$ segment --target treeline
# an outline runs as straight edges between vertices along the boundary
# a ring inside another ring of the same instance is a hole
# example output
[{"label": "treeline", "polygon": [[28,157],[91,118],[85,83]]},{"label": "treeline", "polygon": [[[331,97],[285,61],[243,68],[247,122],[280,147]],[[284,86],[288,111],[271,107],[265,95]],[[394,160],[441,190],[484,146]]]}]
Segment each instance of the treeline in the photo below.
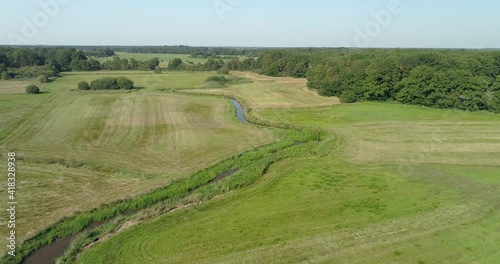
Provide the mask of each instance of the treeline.
[{"label": "treeline", "polygon": [[122,89],[129,90],[134,89],[134,82],[131,80],[125,77],[116,77],[118,78],[110,77],[107,77],[103,78],[97,79],[91,82],[90,84],[84,81],[80,82],[78,85],[78,89],[81,90],[117,90]]},{"label": "treeline", "polygon": [[92,48],[78,49],[84,51],[85,55],[91,57],[95,57],[102,58],[111,57],[115,55],[115,51],[109,48],[102,48],[90,47]]},{"label": "treeline", "polygon": [[153,70],[159,67],[160,62],[159,58],[153,58],[149,60],[145,61],[140,61],[133,58],[129,59],[117,57],[113,57],[113,59],[104,61],[101,65],[102,70]]},{"label": "treeline", "polygon": [[256,59],[249,57],[251,58],[240,59],[239,57],[235,57],[228,61],[225,61],[221,59],[208,59],[206,63],[202,64],[200,63],[196,64],[191,62],[183,62],[179,57],[169,62],[167,69],[170,70],[201,71],[217,71],[222,74],[228,74],[229,70],[248,71],[254,71],[259,69],[259,65]]},{"label": "treeline", "polygon": [[87,58],[82,51],[78,51],[72,48],[0,48],[0,72],[4,78],[4,79],[13,78],[17,76],[28,77],[34,77],[42,75],[50,76],[54,76],[59,72],[75,70],[100,70],[100,63],[95,60]]},{"label": "treeline", "polygon": [[[242,56],[257,57],[266,49],[258,48],[244,48],[230,47],[232,48],[224,47],[194,47],[182,45],[176,46],[112,46],[106,47],[117,52],[140,53],[165,54],[188,54],[194,57],[215,58],[219,56]],[[80,50],[86,50],[94,48],[103,48],[101,47],[74,47]]]},{"label": "treeline", "polygon": [[[138,61],[134,59],[128,60],[115,57],[102,63],[95,59],[88,57],[84,51],[73,48],[61,47],[53,47],[49,48],[41,47],[13,47],[15,48],[0,47],[0,77],[5,80],[13,78],[29,78],[41,76],[50,77],[55,77],[59,72],[76,71],[120,70],[152,70],[158,67],[160,63],[159,59],[155,58],[145,61]],[[109,49],[94,50],[93,56],[107,56],[115,53]]]},{"label": "treeline", "polygon": [[394,101],[406,104],[443,108],[454,108],[473,111],[480,110],[488,110],[500,113],[500,51],[460,50],[365,49],[288,49],[286,50],[268,50],[261,55],[257,61],[255,71],[265,75],[276,76],[307,77],[309,88],[318,90],[320,94],[328,96],[339,96],[343,102],[372,101]]}]

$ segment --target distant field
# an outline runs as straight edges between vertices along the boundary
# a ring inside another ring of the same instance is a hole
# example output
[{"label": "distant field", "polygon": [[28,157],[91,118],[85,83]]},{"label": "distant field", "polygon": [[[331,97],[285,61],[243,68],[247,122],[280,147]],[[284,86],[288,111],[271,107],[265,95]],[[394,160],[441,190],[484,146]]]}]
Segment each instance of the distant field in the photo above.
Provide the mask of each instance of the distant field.
[{"label": "distant field", "polygon": [[346,145],[345,154],[350,161],[358,163],[424,163],[493,166],[500,166],[500,116],[489,113],[474,113],[450,110],[440,110],[410,106],[390,104],[364,103],[365,104],[343,105],[329,108],[277,111],[265,110],[256,114],[265,119],[282,121],[286,123],[316,125],[329,129],[341,135]]},{"label": "distant field", "polygon": [[[137,72],[99,72],[95,73],[74,73],[66,74],[44,88],[46,93],[39,95],[0,95],[0,148],[3,152],[16,151],[18,156],[19,242],[54,222],[77,211],[84,211],[115,200],[136,195],[166,184],[174,179],[179,178],[260,145],[274,141],[274,135],[269,131],[238,123],[231,115],[231,106],[229,101],[219,98],[178,95],[157,91],[158,88],[196,87],[202,85],[209,73],[166,73],[161,75]],[[77,83],[83,80],[89,81],[106,76],[128,76],[142,89],[135,91],[81,92],[75,90]],[[0,232],[5,235],[6,229],[5,218],[2,218]],[[2,83],[3,87],[16,86],[16,81]],[[6,162],[1,162],[0,170],[6,171]],[[1,189],[0,196],[6,197],[6,189]],[[2,203],[0,210],[4,211],[6,204]]]},{"label": "distant field", "polygon": [[196,88],[202,86],[207,78],[215,74],[215,72],[198,72],[194,73],[188,72],[165,72],[161,74],[156,74],[150,71],[101,71],[97,72],[78,72],[64,73],[65,78],[55,82],[53,86],[49,86],[48,88],[58,90],[76,90],[78,82],[83,81],[91,82],[93,80],[107,76],[124,76],[129,78],[134,81],[135,86],[148,91],[154,91],[160,89]]},{"label": "distant field", "polygon": [[29,85],[34,84],[40,86],[39,82],[35,80],[0,80],[0,95],[11,94],[24,94],[25,92],[25,88]]},{"label": "distant field", "polygon": [[[397,105],[368,103],[311,108],[316,105],[335,104],[335,99],[318,97],[313,101],[300,101],[296,93],[303,92],[297,84],[285,86],[292,80],[270,78],[268,81],[255,75],[253,83],[217,90],[217,93],[236,94],[254,107],[256,116],[273,121],[323,128],[332,133],[311,152],[311,158],[286,160],[271,166],[267,174],[254,185],[193,208],[185,208],[156,218],[118,234],[110,239],[93,247],[80,256],[78,263],[137,263],[145,260],[149,263],[408,263],[496,263],[500,258],[498,249],[500,222],[500,165],[498,159],[500,155],[500,116],[487,113],[472,113]],[[266,81],[280,88],[263,85]],[[291,108],[298,106],[309,106],[309,108]],[[315,153],[326,153],[322,158]]]},{"label": "distant field", "polygon": [[219,89],[210,89],[198,90],[192,91],[198,93],[221,94],[235,96],[243,98],[253,109],[278,108],[309,107],[327,106],[341,103],[337,97],[322,97],[315,92],[307,88],[307,82],[305,79],[285,78],[276,78],[245,72],[233,72],[233,74],[247,78],[254,82],[236,85],[227,88]]},{"label": "distant field", "polygon": [[[121,58],[131,59],[132,58],[143,61],[153,59],[151,58],[158,57],[160,60],[160,66],[164,68],[167,67],[169,62],[176,58],[180,58],[184,62],[191,62],[197,64],[199,63],[204,64],[209,60],[205,58],[193,58],[188,54],[162,54],[140,53],[132,53],[118,52],[115,54]],[[99,58],[101,62],[112,58]],[[222,60],[230,60],[225,58]],[[226,57],[225,55],[220,57]],[[241,57],[243,59],[247,57]]]}]

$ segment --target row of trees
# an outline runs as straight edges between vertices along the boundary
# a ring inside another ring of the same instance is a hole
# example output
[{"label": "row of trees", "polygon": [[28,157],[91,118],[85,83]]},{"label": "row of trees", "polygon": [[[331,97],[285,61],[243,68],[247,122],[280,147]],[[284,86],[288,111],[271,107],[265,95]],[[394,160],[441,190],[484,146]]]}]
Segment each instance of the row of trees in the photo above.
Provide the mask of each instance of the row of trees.
[{"label": "row of trees", "polygon": [[363,49],[287,49],[285,50],[269,50],[260,56],[255,65],[255,71],[265,75],[274,76],[306,77],[310,88],[318,90],[320,94],[328,96],[339,96],[343,102],[372,101],[395,101],[408,104],[442,108],[455,108],[474,111],[479,110],[487,110],[500,113],[500,51],[459,50]]},{"label": "row of trees", "polygon": [[121,77],[115,78],[111,77],[107,77],[105,78],[97,79],[93,81],[89,84],[89,83],[84,81],[79,83],[78,85],[78,89],[81,90],[117,90],[122,89],[129,90],[134,89],[134,82],[131,80],[125,77]]},{"label": "row of trees", "polygon": [[[123,58],[115,57],[102,63],[95,59],[87,57],[83,51],[72,48],[60,47],[53,48],[25,47],[8,48],[4,47],[0,47],[0,78],[7,79],[19,77],[28,78],[41,76],[54,77],[60,72],[71,71],[87,71],[110,70],[154,70],[159,66],[160,62],[158,58],[154,58],[146,61],[140,61],[133,59],[128,60]],[[103,57],[114,53],[115,51],[108,49],[92,51],[96,54],[101,54]]]},{"label": "row of trees", "polygon": [[181,59],[177,58],[169,62],[167,69],[170,70],[200,71],[217,71],[226,72],[226,74],[229,70],[248,71],[254,71],[259,69],[258,64],[256,59],[252,58],[246,58],[242,60],[237,57],[227,61],[220,59],[210,59],[204,64],[198,63],[198,64],[183,62]]},{"label": "row of trees", "polygon": [[108,60],[102,63],[101,68],[105,70],[153,70],[159,67],[160,63],[159,58],[153,58],[149,60],[143,61],[139,61],[133,58],[129,60],[125,58],[113,57],[113,60]]},{"label": "row of trees", "polygon": [[[255,57],[259,56],[262,52],[267,50],[262,48],[241,48],[211,47],[194,47],[183,45],[176,46],[111,46],[105,47],[112,50],[115,52],[142,53],[161,54],[188,54],[194,57],[214,58],[218,58],[220,56],[248,56]],[[80,50],[86,51],[99,50],[103,47],[95,47],[84,46],[80,47],[74,47]]]}]

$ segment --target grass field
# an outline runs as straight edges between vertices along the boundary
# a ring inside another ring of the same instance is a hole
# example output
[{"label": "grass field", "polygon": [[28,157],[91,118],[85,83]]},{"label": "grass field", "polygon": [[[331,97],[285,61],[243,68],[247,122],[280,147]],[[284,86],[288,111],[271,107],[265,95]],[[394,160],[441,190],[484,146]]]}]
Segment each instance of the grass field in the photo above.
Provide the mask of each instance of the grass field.
[{"label": "grass field", "polygon": [[[14,150],[18,153],[18,231],[22,240],[63,217],[119,199],[140,194],[257,146],[275,141],[277,135],[269,130],[239,123],[231,116],[232,110],[228,101],[220,98],[172,93],[176,88],[187,92],[221,94],[237,98],[252,108],[251,114],[262,120],[322,129],[328,132],[321,142],[295,146],[308,154],[301,158],[289,158],[271,165],[264,176],[251,186],[229,193],[197,206],[183,208],[131,227],[92,247],[79,256],[78,263],[298,263],[497,263],[500,259],[498,248],[500,223],[500,116],[487,113],[473,113],[390,104],[367,103],[340,105],[337,98],[325,98],[308,89],[303,79],[275,78],[240,72],[233,73],[253,81],[219,89],[203,89],[205,81],[213,72],[194,73],[178,72],[155,74],[147,71],[68,73],[48,84],[41,85],[43,95],[21,94],[29,81],[0,81],[0,148],[3,153]],[[76,84],[81,81],[90,81],[107,76],[127,76],[141,89],[133,91],[76,91]],[[5,222],[1,222],[0,232],[6,232]],[[6,171],[5,163],[0,163],[0,170]],[[0,195],[6,197],[5,189]]]},{"label": "grass field", "polygon": [[16,80],[6,81],[0,80],[0,95],[13,94],[21,94],[25,93],[25,89],[28,85],[32,85],[32,84],[40,86],[39,85],[39,83],[35,80]]},{"label": "grass field", "polygon": [[[197,64],[199,63],[204,64],[209,60],[205,58],[192,58],[190,54],[162,54],[140,53],[134,53],[118,52],[115,54],[121,58],[129,59],[133,58],[137,60],[142,61],[149,60],[156,57],[160,59],[160,67],[165,68],[167,67],[169,62],[176,58],[180,58],[184,62],[191,62]],[[101,62],[112,58],[99,58]],[[247,57],[240,57],[241,59],[245,59]],[[231,60],[229,59],[223,58],[223,60]]]},{"label": "grass field", "polygon": [[[95,73],[71,73],[42,86],[43,95],[1,94],[0,99],[0,148],[3,156],[10,151],[16,151],[18,160],[18,241],[25,239],[58,220],[75,212],[89,210],[102,204],[143,193],[252,148],[272,142],[275,137],[274,133],[264,129],[241,124],[230,114],[234,111],[229,101],[219,98],[178,95],[158,90],[201,86],[209,73],[175,73],[155,74],[143,72],[99,72]],[[90,81],[99,77],[123,75],[132,78],[141,89],[134,91],[96,91],[82,92],[75,89],[80,80]],[[0,86],[4,90],[8,90],[9,85],[22,86],[16,81],[1,81]],[[7,233],[5,217],[0,224],[1,235]],[[1,162],[0,171],[7,171],[6,162]],[[1,189],[0,196],[6,198],[6,189]],[[4,211],[6,203],[1,203],[0,210]]]},{"label": "grass field", "polygon": [[[312,151],[309,158],[286,160],[271,166],[267,174],[255,184],[193,208],[184,208],[149,221],[120,233],[105,242],[96,245],[80,256],[79,263],[362,263],[497,263],[500,259],[499,250],[500,210],[500,116],[487,113],[471,113],[388,104],[365,103],[350,105],[334,105],[336,100],[318,97],[311,99],[296,94],[308,92],[289,80],[254,76],[254,83],[203,92],[230,94],[244,99],[254,109],[253,114],[265,120],[320,128],[330,131],[330,135]],[[326,156],[316,155],[326,149],[330,153]],[[334,106],[311,108],[330,104]]]},{"label": "grass field", "polygon": [[213,89],[193,90],[192,92],[200,93],[219,94],[227,95],[244,99],[249,104],[252,109],[256,110],[270,108],[316,107],[339,104],[338,98],[330,97],[332,98],[319,96],[316,92],[307,88],[307,82],[305,79],[285,78],[275,78],[247,72],[233,72],[234,75],[243,77],[252,80],[252,83],[247,83],[231,86],[227,88],[217,89]]}]

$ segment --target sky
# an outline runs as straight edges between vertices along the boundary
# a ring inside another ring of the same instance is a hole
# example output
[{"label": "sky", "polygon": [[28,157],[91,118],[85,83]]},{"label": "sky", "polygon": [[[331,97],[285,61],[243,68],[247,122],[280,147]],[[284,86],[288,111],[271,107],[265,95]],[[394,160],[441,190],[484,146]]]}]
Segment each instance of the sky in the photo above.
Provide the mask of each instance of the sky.
[{"label": "sky", "polygon": [[107,0],[26,0],[20,1],[0,0],[0,45],[18,44],[35,45],[175,45],[208,46],[269,47],[358,47],[441,48],[500,48],[500,14],[500,1],[496,0],[310,0]]}]

